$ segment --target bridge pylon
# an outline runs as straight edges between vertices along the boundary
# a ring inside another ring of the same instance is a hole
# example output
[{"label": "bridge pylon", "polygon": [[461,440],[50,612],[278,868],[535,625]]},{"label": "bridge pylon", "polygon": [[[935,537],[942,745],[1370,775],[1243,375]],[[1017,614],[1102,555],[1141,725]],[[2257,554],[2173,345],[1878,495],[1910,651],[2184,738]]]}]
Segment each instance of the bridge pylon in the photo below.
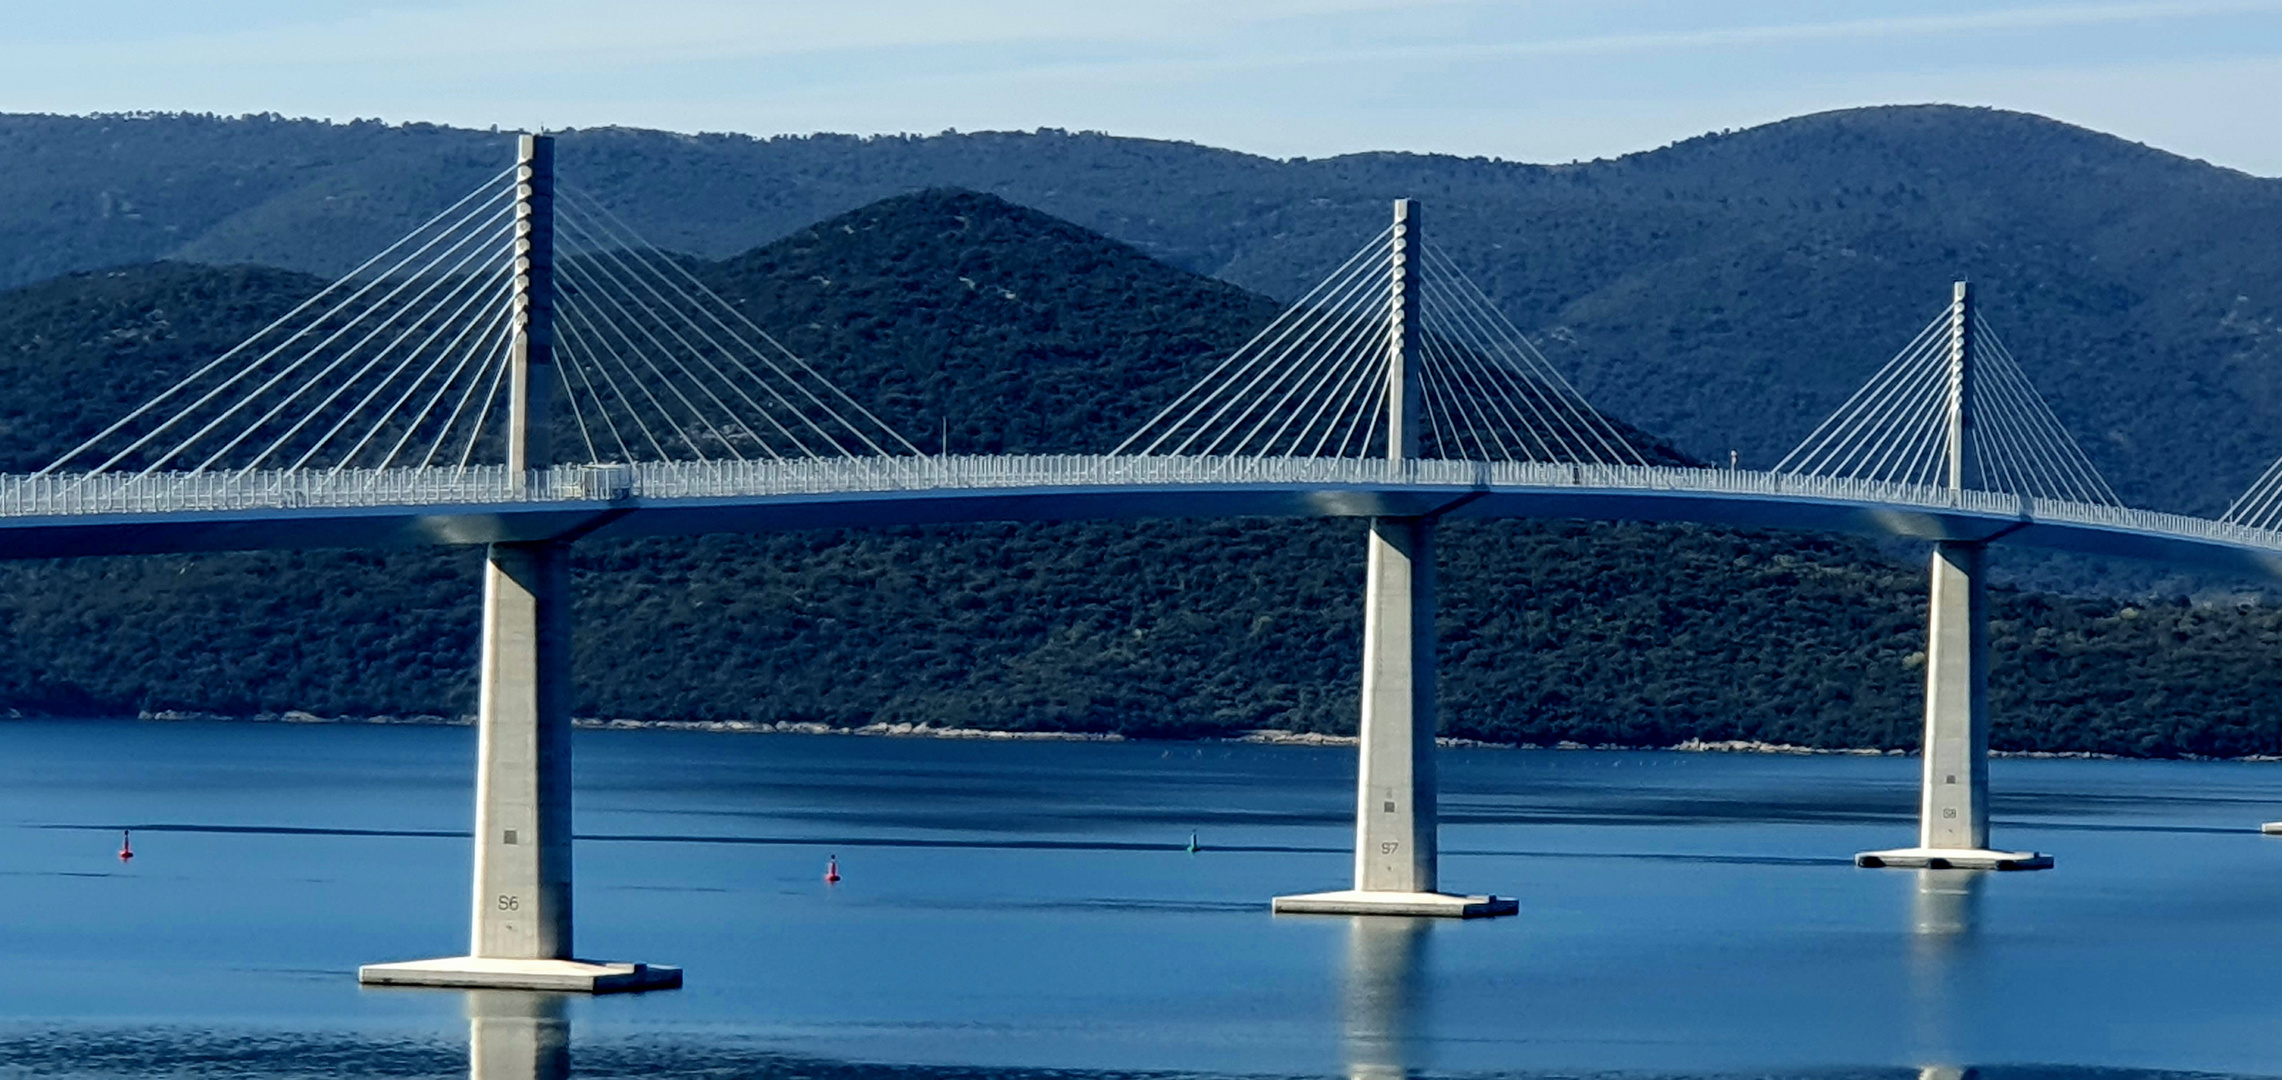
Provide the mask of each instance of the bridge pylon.
[{"label": "bridge pylon", "polygon": [[[681,985],[679,968],[581,960],[573,952],[572,887],[571,611],[569,541],[491,544],[486,562],[480,687],[471,940],[467,956],[363,966],[358,977],[366,984],[592,992],[644,990]],[[518,491],[552,463],[548,408],[554,385],[554,140],[541,134],[520,139],[514,225],[515,245],[507,464]]]},{"label": "bridge pylon", "polygon": [[[1369,521],[1353,889],[1276,897],[1271,906],[1276,913],[1469,917],[1515,914],[1517,902],[1488,895],[1453,895],[1438,891],[1438,822],[1435,759],[1437,747],[1434,516],[1374,517]],[[1405,198],[1394,203],[1384,391],[1386,459],[1394,468],[1420,456],[1420,418],[1425,414],[1420,359],[1420,290],[1414,277],[1422,260],[1417,202]]]},{"label": "bridge pylon", "polygon": [[[1989,730],[1986,565],[1986,540],[1939,540],[1931,556],[1919,843],[1914,847],[1857,854],[1858,867],[2021,870],[2051,868],[2051,856],[2034,852],[1992,850],[1989,843],[1988,740]],[[1975,433],[1975,321],[1969,282],[1955,283],[1950,318],[1944,416],[1944,478],[1953,503],[1963,501],[1968,476],[1979,475]]]}]

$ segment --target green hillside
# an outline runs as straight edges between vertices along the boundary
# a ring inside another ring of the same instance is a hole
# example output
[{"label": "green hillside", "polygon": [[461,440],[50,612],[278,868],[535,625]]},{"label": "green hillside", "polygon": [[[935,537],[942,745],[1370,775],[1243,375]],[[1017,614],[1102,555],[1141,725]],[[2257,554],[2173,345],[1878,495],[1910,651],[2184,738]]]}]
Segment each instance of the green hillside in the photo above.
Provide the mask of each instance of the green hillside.
[{"label": "green hillside", "polygon": [[[1336,731],[1353,725],[1362,547],[1359,523],[1218,521],[944,528],[587,544],[578,549],[580,714],[651,719],[890,720],[1179,736],[1271,727]],[[1638,525],[1452,522],[1443,541],[1445,730],[1484,739],[1665,745],[1693,737],[1840,745],[1911,746],[1918,720],[1924,573],[1855,540]],[[940,190],[873,205],[698,272],[923,443],[948,420],[954,450],[1098,450],[1273,313],[1274,302],[1158,262],[1075,226],[986,196]],[[82,560],[0,565],[0,705],[73,714],[165,709],[362,715],[465,712],[471,706],[477,593],[473,552],[420,551]],[[2118,604],[2005,592],[1996,626],[1999,747],[2161,754],[2282,752],[2281,618],[2272,608]],[[9,469],[24,467],[296,300],[317,281],[280,272],[155,265],[68,278],[0,295]]]}]

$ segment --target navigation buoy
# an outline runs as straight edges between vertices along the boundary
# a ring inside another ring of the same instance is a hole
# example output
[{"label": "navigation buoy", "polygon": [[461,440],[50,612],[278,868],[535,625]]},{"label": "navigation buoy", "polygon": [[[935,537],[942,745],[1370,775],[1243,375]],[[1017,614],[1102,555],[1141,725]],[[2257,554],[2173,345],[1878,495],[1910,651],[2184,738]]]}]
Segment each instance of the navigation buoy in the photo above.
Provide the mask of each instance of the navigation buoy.
[{"label": "navigation buoy", "polygon": [[131,845],[131,831],[122,830],[122,846],[118,853],[118,858],[123,862],[131,860],[135,857]]},{"label": "navigation buoy", "polygon": [[1196,834],[1193,830],[1187,846],[1187,851],[1192,854],[1199,852],[1200,848]]},{"label": "navigation buoy", "polygon": [[824,880],[827,884],[836,884],[842,879],[837,869],[836,855],[828,858],[828,865]]}]

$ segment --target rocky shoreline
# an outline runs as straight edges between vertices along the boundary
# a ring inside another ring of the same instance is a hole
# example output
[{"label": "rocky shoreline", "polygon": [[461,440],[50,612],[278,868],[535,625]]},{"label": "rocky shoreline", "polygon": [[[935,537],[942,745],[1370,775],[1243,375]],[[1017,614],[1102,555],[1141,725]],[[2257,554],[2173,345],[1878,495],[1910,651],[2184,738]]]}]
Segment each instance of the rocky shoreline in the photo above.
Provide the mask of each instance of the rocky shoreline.
[{"label": "rocky shoreline", "polygon": [[[573,725],[582,729],[694,731],[760,734],[787,734],[1008,741],[1125,742],[1128,737],[1117,734],[976,729],[907,722],[838,726],[818,722],[688,721],[576,718]],[[1436,743],[1445,748],[1557,751],[1661,751],[1665,752],[1914,757],[1915,751],[1867,748],[1823,748],[1748,740],[1689,740],[1662,748],[1564,741],[1552,744],[1506,743],[1441,736]],[[473,716],[450,717],[431,714],[327,717],[297,710],[243,716],[172,710],[140,712],[138,719],[156,721],[218,721],[271,723],[469,726]],[[1203,738],[1194,741],[1306,747],[1354,747],[1357,736],[1257,728],[1237,735]],[[2128,760],[2124,755],[2077,751],[1991,751],[1992,758]],[[2279,755],[2250,755],[2233,759],[2184,755],[2167,760],[2269,762],[2282,761]],[[6,718],[23,719],[28,715],[9,709]]]}]

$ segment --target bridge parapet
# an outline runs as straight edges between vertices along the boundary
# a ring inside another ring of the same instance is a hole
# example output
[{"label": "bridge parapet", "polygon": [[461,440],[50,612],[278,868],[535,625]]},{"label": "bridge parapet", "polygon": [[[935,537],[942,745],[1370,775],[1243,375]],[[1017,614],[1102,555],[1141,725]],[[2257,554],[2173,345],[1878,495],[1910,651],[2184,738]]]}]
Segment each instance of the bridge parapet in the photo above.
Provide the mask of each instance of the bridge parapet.
[{"label": "bridge parapet", "polygon": [[[1874,479],[1683,467],[1425,459],[1166,457],[1099,455],[1038,455],[654,462],[559,466],[530,472],[521,482],[503,466],[214,473],[0,475],[0,531],[132,518],[151,525],[215,515],[348,518],[392,509],[441,519],[596,506],[661,508],[701,502],[758,511],[787,502],[863,501],[885,522],[899,501],[934,505],[925,521],[996,519],[1001,510],[942,511],[945,500],[1064,499],[1064,518],[1155,516],[1369,516],[1403,500],[1434,507],[1468,496],[1468,516],[1603,517],[1835,529],[1934,539],[1985,539],[2009,534],[2031,543],[2152,558],[2176,558],[2182,542],[2282,555],[2282,532],[2252,524],[2101,504]],[[1100,512],[1100,505],[1147,500],[1150,506],[1135,512]],[[1940,523],[1971,523],[1962,534]]]}]

